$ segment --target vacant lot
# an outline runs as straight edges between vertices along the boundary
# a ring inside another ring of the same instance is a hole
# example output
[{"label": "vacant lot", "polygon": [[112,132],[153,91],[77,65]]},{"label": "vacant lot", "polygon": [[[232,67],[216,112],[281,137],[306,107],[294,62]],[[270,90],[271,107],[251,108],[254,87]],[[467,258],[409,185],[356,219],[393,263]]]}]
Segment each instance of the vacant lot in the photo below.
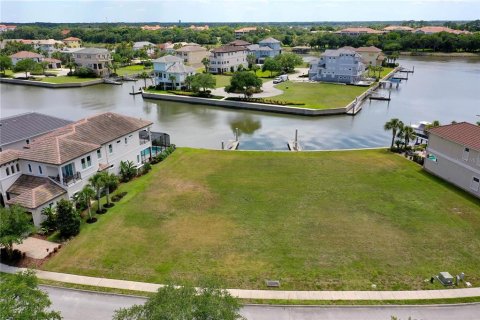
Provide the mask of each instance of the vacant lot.
[{"label": "vacant lot", "polygon": [[138,74],[144,72],[150,72],[153,70],[150,66],[150,68],[146,68],[142,65],[129,65],[131,66],[127,66],[119,68],[116,70],[118,75],[120,76],[134,74]]},{"label": "vacant lot", "polygon": [[281,152],[234,152],[179,149],[164,162],[154,166],[151,173],[120,187],[120,191],[128,190],[127,196],[93,225],[85,225],[79,235],[63,247],[58,254],[43,266],[47,270],[96,276],[163,283],[170,280],[199,282],[211,278],[218,279],[225,287],[264,288],[265,279],[280,279],[283,289],[370,289],[373,283],[380,289],[432,288],[423,280],[441,271],[448,271],[454,275],[463,271],[474,285],[480,284],[480,201],[427,174],[416,164],[383,150],[291,153]]},{"label": "vacant lot", "polygon": [[58,84],[65,83],[79,83],[86,82],[94,80],[99,80],[99,78],[82,78],[75,76],[59,76],[55,77],[46,77],[42,79],[43,82],[54,83]]}]

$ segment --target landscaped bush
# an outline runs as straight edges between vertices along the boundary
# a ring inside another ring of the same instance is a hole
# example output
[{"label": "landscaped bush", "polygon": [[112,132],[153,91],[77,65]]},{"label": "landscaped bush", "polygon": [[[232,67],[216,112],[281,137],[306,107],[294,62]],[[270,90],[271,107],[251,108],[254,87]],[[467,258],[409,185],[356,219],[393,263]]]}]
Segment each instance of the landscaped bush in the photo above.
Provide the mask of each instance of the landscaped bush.
[{"label": "landscaped bush", "polygon": [[156,159],[156,163],[160,162],[166,159],[169,155],[175,151],[176,147],[174,144],[172,144],[156,156],[154,158]]},{"label": "landscaped bush", "polygon": [[233,97],[229,97],[225,99],[227,100],[236,101],[247,102],[260,103],[265,104],[282,105],[305,105],[305,103],[289,101],[285,101],[272,99],[260,98],[251,98]]},{"label": "landscaped bush", "polygon": [[198,97],[214,99],[222,99],[225,97],[221,96],[211,95],[211,92],[212,91],[208,90],[205,92],[201,91],[197,93],[193,92],[185,91],[167,91],[168,93],[176,95],[185,96]]},{"label": "landscaped bush", "polygon": [[151,164],[149,163],[145,163],[143,166],[143,170],[142,168],[143,174],[144,174],[148,173],[151,169]]},{"label": "landscaped bush", "polygon": [[74,71],[73,75],[77,76],[80,78],[95,78],[96,76],[95,72],[92,69],[84,67],[79,67]]},{"label": "landscaped bush", "polygon": [[62,198],[57,204],[57,225],[59,230],[62,237],[67,238],[74,236],[78,234],[80,230],[81,219],[80,216],[75,209],[71,201],[66,200]]}]

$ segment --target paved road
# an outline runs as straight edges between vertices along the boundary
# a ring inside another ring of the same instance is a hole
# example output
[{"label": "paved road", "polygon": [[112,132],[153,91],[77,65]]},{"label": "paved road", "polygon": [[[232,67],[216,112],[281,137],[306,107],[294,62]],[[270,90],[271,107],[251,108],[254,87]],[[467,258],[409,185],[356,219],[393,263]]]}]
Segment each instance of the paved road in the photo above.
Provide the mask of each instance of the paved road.
[{"label": "paved road", "polygon": [[[315,319],[328,320],[390,320],[392,315],[398,316],[400,320],[405,320],[411,316],[413,320],[480,320],[480,303],[460,306],[418,306],[412,307],[406,306],[398,307],[394,306],[376,307],[302,307],[252,306],[246,306],[242,309],[242,313],[248,320],[311,320]],[[41,286],[49,295],[53,304],[53,309],[60,311],[65,320],[81,320],[85,319],[98,320],[110,319],[115,309],[143,303],[146,299],[138,297],[114,295]]]}]

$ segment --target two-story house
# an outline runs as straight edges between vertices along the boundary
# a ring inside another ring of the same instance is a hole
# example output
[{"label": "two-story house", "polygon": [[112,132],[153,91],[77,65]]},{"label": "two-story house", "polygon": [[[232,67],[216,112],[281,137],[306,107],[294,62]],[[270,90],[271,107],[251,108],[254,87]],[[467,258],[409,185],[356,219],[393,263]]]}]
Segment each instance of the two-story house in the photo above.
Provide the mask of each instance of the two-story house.
[{"label": "two-story house", "polygon": [[248,67],[247,56],[249,52],[247,48],[243,46],[223,46],[211,50],[209,70],[212,73],[221,74],[221,73],[237,71],[240,66],[245,68]]},{"label": "two-story house", "polygon": [[281,54],[281,42],[275,39],[270,37],[265,39],[261,41],[257,44],[248,45],[247,47],[250,52],[250,54],[254,54],[256,58],[256,63],[263,63],[266,58],[273,58]]},{"label": "two-story house", "polygon": [[207,57],[208,57],[209,53],[206,48],[203,47],[199,45],[186,45],[176,50],[176,56],[182,59],[183,59],[184,63],[191,65],[199,66],[202,64],[202,60]]},{"label": "two-story house", "polygon": [[22,150],[24,146],[29,144],[34,139],[40,136],[71,123],[71,121],[35,112],[30,112],[3,118],[0,118],[0,151],[3,151],[7,149],[13,149]]},{"label": "two-story house", "polygon": [[185,81],[188,76],[195,74],[195,68],[185,65],[182,59],[178,57],[170,55],[167,55],[154,60],[153,61],[154,77],[156,86],[160,86],[165,89],[167,88],[174,89],[179,89],[185,85]]},{"label": "two-story house", "polygon": [[76,51],[72,53],[76,64],[82,67],[85,67],[91,69],[99,76],[108,76],[110,72],[108,66],[112,60],[110,53],[107,49],[99,48],[85,48]]},{"label": "two-story house", "polygon": [[447,181],[480,198],[480,126],[465,122],[458,123],[432,128],[428,130],[429,140],[428,138],[427,155],[424,164],[424,169],[429,172]]},{"label": "two-story house", "polygon": [[360,81],[365,70],[365,66],[362,60],[362,56],[353,49],[345,48],[341,48],[336,50],[327,50],[321,55],[320,59],[312,60],[309,71],[309,79],[315,81],[335,82],[351,84]]},{"label": "two-story house", "polygon": [[70,198],[89,183],[89,178],[100,171],[106,170],[119,175],[120,161],[132,161],[139,167],[146,161],[145,154],[151,154],[150,126],[153,122],[109,112],[86,118],[67,125],[35,139],[22,150],[7,150],[0,153],[0,202],[5,205],[17,204],[23,206],[31,213],[35,225],[39,225],[45,219],[41,213],[44,207],[54,205],[61,197]]},{"label": "two-story house", "polygon": [[37,63],[43,61],[44,57],[43,55],[34,52],[26,51],[20,51],[16,53],[11,55],[10,56],[10,57],[14,66],[20,61],[26,59],[31,59]]},{"label": "two-story house", "polygon": [[361,55],[363,59],[363,62],[368,66],[381,66],[385,58],[384,53],[383,55],[382,50],[374,46],[371,46],[367,47],[360,47],[355,49],[355,51]]},{"label": "two-story house", "polygon": [[81,39],[80,39],[76,37],[68,37],[64,39],[63,40],[63,41],[68,48],[80,48],[81,46]]},{"label": "two-story house", "polygon": [[135,51],[141,50],[145,50],[146,54],[149,56],[153,55],[155,52],[155,47],[156,45],[150,42],[146,41],[140,41],[134,43],[132,49]]}]

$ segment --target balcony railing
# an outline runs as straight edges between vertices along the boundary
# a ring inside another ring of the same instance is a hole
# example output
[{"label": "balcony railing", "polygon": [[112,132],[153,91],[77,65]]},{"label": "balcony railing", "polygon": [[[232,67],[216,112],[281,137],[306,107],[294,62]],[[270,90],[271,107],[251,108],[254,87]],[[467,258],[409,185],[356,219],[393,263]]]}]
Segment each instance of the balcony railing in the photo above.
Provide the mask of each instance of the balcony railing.
[{"label": "balcony railing", "polygon": [[[78,181],[82,180],[81,173],[79,172],[77,172],[72,175],[66,176],[63,177],[63,184],[64,186],[68,186],[77,182]],[[60,184],[62,184],[62,182],[59,175],[58,175],[55,177],[50,176],[49,178],[55,181]]]}]

